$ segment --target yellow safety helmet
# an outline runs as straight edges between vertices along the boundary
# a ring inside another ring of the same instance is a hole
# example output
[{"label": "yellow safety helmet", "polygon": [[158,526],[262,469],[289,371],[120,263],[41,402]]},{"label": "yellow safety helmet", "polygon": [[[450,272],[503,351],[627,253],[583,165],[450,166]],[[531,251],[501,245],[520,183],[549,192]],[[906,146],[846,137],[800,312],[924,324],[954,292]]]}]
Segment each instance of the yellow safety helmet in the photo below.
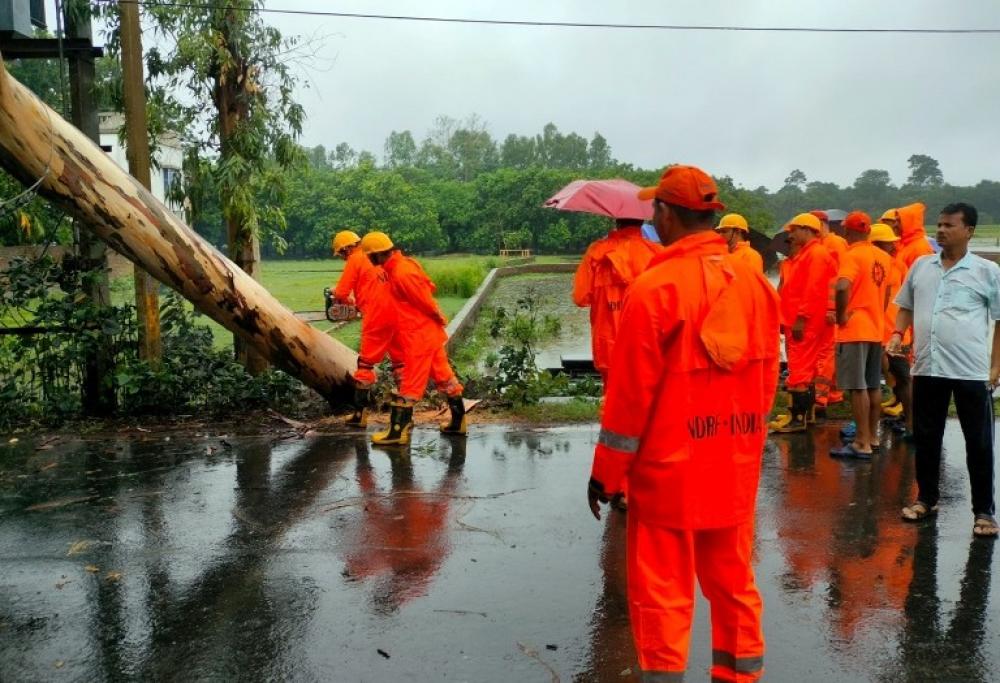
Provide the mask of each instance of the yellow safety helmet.
[{"label": "yellow safety helmet", "polygon": [[812,230],[818,233],[821,232],[821,223],[819,218],[809,213],[800,213],[785,225],[785,231],[789,232],[795,227],[804,227]]},{"label": "yellow safety helmet", "polygon": [[392,250],[395,247],[388,235],[382,232],[374,231],[366,234],[361,240],[361,247],[365,254],[377,253]]},{"label": "yellow safety helmet", "polygon": [[716,230],[720,230],[729,228],[736,229],[749,233],[749,229],[747,221],[742,215],[735,213],[731,213],[722,217],[719,224],[716,228]]},{"label": "yellow safety helmet", "polygon": [[871,229],[868,237],[870,242],[895,242],[900,240],[891,227],[883,223],[876,223],[871,225]]},{"label": "yellow safety helmet", "polygon": [[349,246],[355,245],[361,241],[361,237],[353,231],[347,230],[341,230],[332,239],[331,244],[331,248],[334,255],[339,255],[342,250]]},{"label": "yellow safety helmet", "polygon": [[[885,211],[880,217],[880,221],[890,220],[895,221],[899,221],[898,213],[897,209],[892,208]],[[874,228],[874,224],[872,227]]]}]

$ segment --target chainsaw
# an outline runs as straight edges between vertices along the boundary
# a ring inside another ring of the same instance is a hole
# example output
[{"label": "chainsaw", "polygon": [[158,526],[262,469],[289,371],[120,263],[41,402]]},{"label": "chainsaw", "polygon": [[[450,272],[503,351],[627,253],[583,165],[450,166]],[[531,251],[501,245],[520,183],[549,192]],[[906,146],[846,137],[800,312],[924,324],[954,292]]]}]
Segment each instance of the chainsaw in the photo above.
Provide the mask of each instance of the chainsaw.
[{"label": "chainsaw", "polygon": [[325,313],[328,320],[332,322],[343,322],[353,320],[360,317],[358,309],[355,305],[342,303],[335,299],[330,288],[324,288]]}]

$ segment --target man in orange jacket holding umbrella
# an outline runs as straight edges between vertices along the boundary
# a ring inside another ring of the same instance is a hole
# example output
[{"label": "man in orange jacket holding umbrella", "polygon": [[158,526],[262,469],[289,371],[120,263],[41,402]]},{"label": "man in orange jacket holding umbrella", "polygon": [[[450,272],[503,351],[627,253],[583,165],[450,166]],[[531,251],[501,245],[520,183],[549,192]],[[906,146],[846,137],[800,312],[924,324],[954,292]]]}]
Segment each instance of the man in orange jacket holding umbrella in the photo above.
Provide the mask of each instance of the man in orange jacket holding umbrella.
[{"label": "man in orange jacket holding umbrella", "polygon": [[715,211],[723,209],[713,179],[695,166],[667,167],[657,187],[644,189],[640,197],[654,200],[654,223],[665,249],[633,284],[627,294],[588,491],[590,510],[600,520],[600,504],[616,496],[628,481],[627,554],[630,616],[640,667],[649,680],[680,680],[686,666],[696,577],[711,605],[714,680],[755,681],[763,674],[762,604],[751,566],[754,509],[768,412],[774,397],[778,365],[779,304],[775,292],[763,274],[728,256],[726,242],[713,230]]},{"label": "man in orange jacket holding umbrella", "polygon": [[463,435],[467,430],[462,384],[458,380],[451,366],[444,346],[447,339],[445,328],[447,321],[433,296],[436,287],[424,270],[414,259],[404,256],[394,245],[387,234],[380,232],[369,232],[361,241],[361,247],[373,264],[385,268],[391,287],[391,299],[397,311],[398,323],[396,331],[404,362],[400,375],[397,400],[392,403],[389,428],[372,436],[372,443],[383,445],[396,445],[409,443],[413,424],[413,408],[424,396],[429,379],[433,378],[438,390],[446,395],[450,411],[450,420],[440,425],[441,433]]},{"label": "man in orange jacket holding umbrella", "polygon": [[594,366],[601,375],[606,389],[613,346],[619,332],[619,324],[625,292],[631,283],[645,270],[650,260],[662,250],[660,246],[644,238],[641,232],[642,220],[617,219],[615,229],[606,237],[595,242],[587,249],[574,277],[573,300],[577,306],[590,308],[591,340]]},{"label": "man in orange jacket holding umbrella", "polygon": [[796,216],[785,227],[797,255],[788,260],[788,267],[782,282],[781,293],[782,324],[784,328],[788,371],[786,387],[790,396],[789,412],[776,418],[768,425],[776,433],[805,432],[815,400],[817,379],[820,375],[821,362],[834,337],[834,328],[828,323],[829,285],[836,273],[834,260],[820,240],[820,220],[812,214],[804,213]]},{"label": "man in orange jacket holding umbrella", "polygon": [[390,292],[388,277],[385,271],[373,265],[360,247],[361,239],[356,233],[345,229],[334,236],[331,247],[334,255],[343,258],[346,262],[343,272],[333,292],[333,300],[347,305],[352,297],[355,305],[362,314],[361,332],[357,370],[352,374],[355,382],[354,413],[346,420],[347,425],[362,428],[366,427],[371,388],[376,382],[375,367],[388,355],[392,362],[394,374],[398,376],[402,363],[402,351],[396,342],[396,313]]}]

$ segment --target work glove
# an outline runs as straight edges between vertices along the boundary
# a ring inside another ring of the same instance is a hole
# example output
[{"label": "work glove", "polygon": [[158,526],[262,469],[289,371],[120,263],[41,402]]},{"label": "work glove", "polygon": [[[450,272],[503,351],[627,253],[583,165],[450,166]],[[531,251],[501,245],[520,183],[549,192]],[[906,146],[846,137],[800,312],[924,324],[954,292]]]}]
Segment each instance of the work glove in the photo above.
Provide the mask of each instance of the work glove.
[{"label": "work glove", "polygon": [[601,520],[601,510],[600,505],[609,503],[610,499],[604,490],[603,484],[592,478],[589,481],[587,493],[589,507],[594,517],[599,521]]}]

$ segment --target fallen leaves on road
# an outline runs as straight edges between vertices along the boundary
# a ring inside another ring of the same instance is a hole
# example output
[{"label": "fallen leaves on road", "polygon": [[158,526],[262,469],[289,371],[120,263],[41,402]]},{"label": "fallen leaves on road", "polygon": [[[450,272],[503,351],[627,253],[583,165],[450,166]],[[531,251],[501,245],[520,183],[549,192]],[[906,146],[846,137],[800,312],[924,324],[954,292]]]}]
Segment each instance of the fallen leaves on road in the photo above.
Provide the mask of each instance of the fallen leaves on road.
[{"label": "fallen leaves on road", "polygon": [[95,566],[97,565],[87,565],[84,567],[85,571],[89,572],[90,573],[99,573],[100,571],[99,567]]},{"label": "fallen leaves on road", "polygon": [[84,552],[92,546],[93,542],[89,540],[81,540],[70,544],[67,554],[67,556],[73,556]]},{"label": "fallen leaves on road", "polygon": [[104,580],[116,582],[120,580],[123,576],[122,572],[113,570],[106,573]]}]

